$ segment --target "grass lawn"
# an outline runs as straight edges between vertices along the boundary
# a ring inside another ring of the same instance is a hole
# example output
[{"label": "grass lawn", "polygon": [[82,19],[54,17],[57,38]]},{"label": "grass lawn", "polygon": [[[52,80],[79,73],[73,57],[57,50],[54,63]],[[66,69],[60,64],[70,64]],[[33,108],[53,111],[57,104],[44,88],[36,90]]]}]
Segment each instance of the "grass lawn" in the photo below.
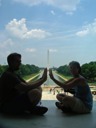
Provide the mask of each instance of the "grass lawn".
[{"label": "grass lawn", "polygon": [[39,73],[35,73],[33,74],[24,76],[23,79],[26,80],[27,80],[33,77]]}]

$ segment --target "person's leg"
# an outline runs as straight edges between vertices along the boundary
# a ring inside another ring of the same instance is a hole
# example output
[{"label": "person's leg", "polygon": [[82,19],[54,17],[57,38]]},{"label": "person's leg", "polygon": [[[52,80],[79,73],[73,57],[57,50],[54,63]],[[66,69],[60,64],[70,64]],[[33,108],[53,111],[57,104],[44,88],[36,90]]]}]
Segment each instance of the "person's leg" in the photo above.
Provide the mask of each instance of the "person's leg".
[{"label": "person's leg", "polygon": [[67,97],[63,97],[62,100],[62,104],[66,107],[71,107],[72,108],[75,104],[76,102],[76,98],[71,96],[65,96]]},{"label": "person's leg", "polygon": [[75,99],[72,97],[67,95],[61,94],[59,95],[57,95],[57,99],[61,102],[56,102],[55,104],[57,108],[61,109],[64,113],[70,113],[71,112],[72,113],[73,112],[72,109],[75,103]]},{"label": "person's leg", "polygon": [[28,95],[29,99],[33,106],[35,106],[40,102],[42,97],[42,93],[41,90],[35,89],[34,89],[30,91],[29,90]]},{"label": "person's leg", "polygon": [[63,93],[59,93],[61,94],[57,94],[56,97],[58,101],[62,103],[62,100],[65,99],[63,98],[67,96]]},{"label": "person's leg", "polygon": [[60,109],[62,109],[63,106],[62,101],[64,98],[65,97],[67,96],[63,93],[59,93],[61,94],[57,94],[56,97],[59,102],[55,102],[56,107]]},{"label": "person's leg", "polygon": [[[41,98],[42,98],[42,87],[39,87],[37,88],[38,90],[41,94]],[[38,104],[36,105],[41,105],[42,104],[41,99]]]},{"label": "person's leg", "polygon": [[5,102],[2,106],[2,113],[7,114],[21,114],[25,112],[27,110],[28,110],[33,107],[32,104],[31,104],[29,99],[26,93],[20,95],[18,95],[14,97],[11,97],[13,98]]},{"label": "person's leg", "polygon": [[21,114],[27,111],[28,113],[28,111],[32,113],[32,114],[41,115],[42,115],[48,111],[48,108],[40,106],[36,106],[41,99],[41,94],[42,93],[38,92],[38,88],[37,90],[33,89],[35,90],[30,90],[32,91],[28,92],[28,94],[25,93],[21,95],[19,95],[15,97],[9,101],[4,104],[2,108],[2,112],[6,114]]},{"label": "person's leg", "polygon": [[37,88],[37,89],[32,90],[28,92],[28,96],[30,101],[34,107],[30,109],[30,111],[32,114],[41,115],[45,114],[48,110],[48,108],[46,107],[40,106],[35,106],[39,104],[38,103],[41,101],[42,95],[42,89],[41,88]]},{"label": "person's leg", "polygon": [[75,113],[79,114],[83,114],[90,113],[92,111],[90,110],[89,110],[81,100],[77,98],[75,98],[76,101],[74,107],[72,109]]},{"label": "person's leg", "polygon": [[62,112],[65,112],[64,108],[65,110],[67,108],[69,112],[77,113],[78,114],[88,113],[91,111],[87,108],[86,107],[83,102],[79,99],[75,97],[68,96],[64,97],[64,99],[62,100],[63,106],[64,106],[62,110],[64,111]]}]

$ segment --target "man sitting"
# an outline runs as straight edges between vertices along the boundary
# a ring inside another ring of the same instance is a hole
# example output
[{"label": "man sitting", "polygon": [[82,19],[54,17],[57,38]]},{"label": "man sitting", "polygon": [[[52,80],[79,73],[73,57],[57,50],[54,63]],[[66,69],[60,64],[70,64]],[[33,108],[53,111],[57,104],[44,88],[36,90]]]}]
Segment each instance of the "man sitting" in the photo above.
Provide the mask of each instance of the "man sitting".
[{"label": "man sitting", "polygon": [[21,64],[21,55],[17,53],[11,53],[7,58],[8,65],[8,69],[2,74],[0,82],[0,108],[2,113],[9,114],[19,114],[27,112],[38,115],[42,115],[47,112],[48,108],[40,106],[37,106],[37,105],[40,101],[42,97],[42,92],[41,85],[46,81],[47,77],[47,69],[45,69],[43,74],[41,78],[38,80],[30,84],[29,84],[18,75],[16,73],[17,69],[18,71]]}]

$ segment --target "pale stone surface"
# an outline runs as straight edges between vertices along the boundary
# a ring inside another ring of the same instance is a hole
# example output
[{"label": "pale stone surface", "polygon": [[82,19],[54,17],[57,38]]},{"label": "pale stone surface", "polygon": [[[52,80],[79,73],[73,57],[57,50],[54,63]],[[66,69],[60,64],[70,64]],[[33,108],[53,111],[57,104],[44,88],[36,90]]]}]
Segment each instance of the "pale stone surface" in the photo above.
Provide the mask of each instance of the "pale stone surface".
[{"label": "pale stone surface", "polygon": [[[42,96],[42,100],[56,100],[56,94],[58,94],[56,91],[55,94],[52,92],[51,93],[48,91],[43,91]],[[96,95],[93,95],[93,100],[96,101]],[[68,95],[72,95],[70,93],[66,93]]]},{"label": "pale stone surface", "polygon": [[47,92],[48,91],[42,93],[42,100],[56,100],[56,93],[54,96],[53,93]]}]

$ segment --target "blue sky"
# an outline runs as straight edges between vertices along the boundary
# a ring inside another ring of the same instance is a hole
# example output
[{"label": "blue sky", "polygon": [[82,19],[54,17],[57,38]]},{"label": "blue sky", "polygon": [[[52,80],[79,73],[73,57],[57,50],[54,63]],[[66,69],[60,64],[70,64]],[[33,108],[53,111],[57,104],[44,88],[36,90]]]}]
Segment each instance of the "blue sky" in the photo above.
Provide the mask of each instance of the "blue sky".
[{"label": "blue sky", "polygon": [[17,52],[21,54],[22,54],[22,63],[27,64],[34,64],[38,66],[42,66],[46,67],[47,65],[47,55],[49,49],[49,59],[50,67],[54,66],[58,67],[62,65],[68,64],[71,60],[79,61],[81,64],[88,63],[91,61],[96,61],[96,12],[96,0],[0,0],[0,64],[7,64],[6,59],[7,55],[11,53],[12,52]]}]

